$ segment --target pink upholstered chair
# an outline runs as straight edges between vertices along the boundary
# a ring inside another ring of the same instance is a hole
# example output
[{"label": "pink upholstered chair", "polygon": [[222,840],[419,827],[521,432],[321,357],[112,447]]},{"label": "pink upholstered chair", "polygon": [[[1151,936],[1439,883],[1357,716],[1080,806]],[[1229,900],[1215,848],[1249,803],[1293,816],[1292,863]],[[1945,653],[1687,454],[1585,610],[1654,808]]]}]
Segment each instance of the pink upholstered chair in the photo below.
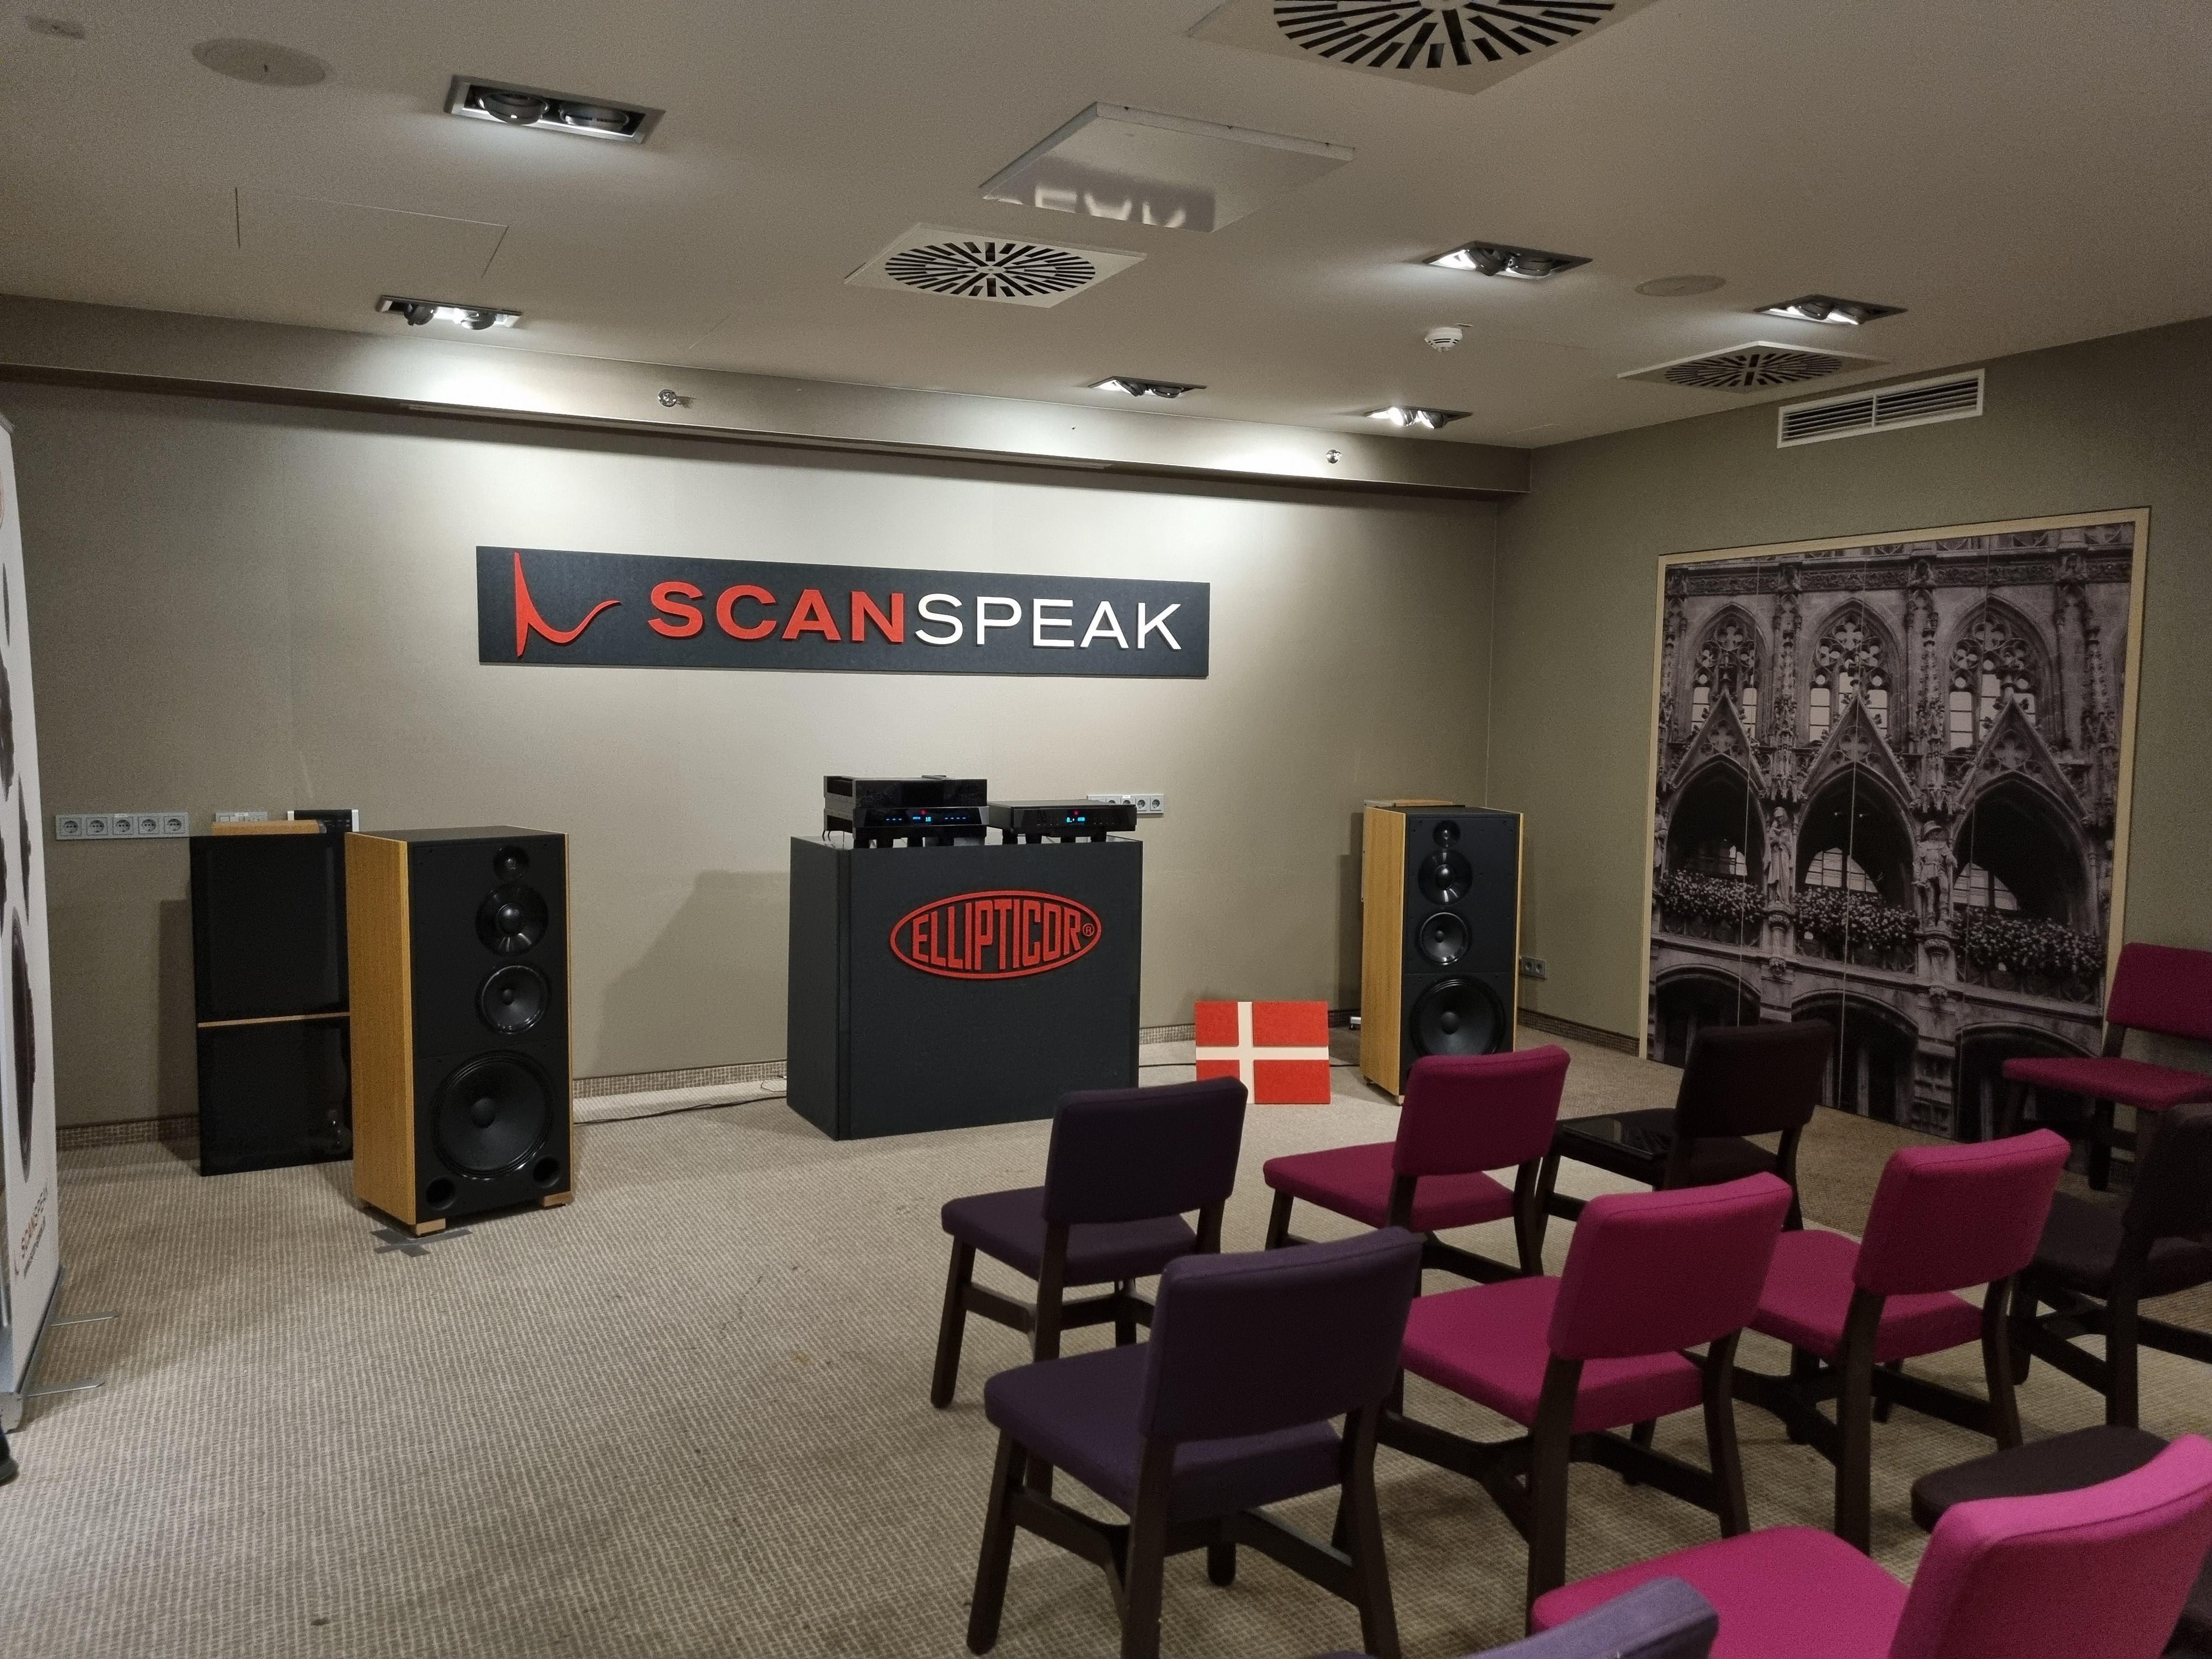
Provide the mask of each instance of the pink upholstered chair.
[{"label": "pink upholstered chair", "polygon": [[1713,1659],[1771,1659],[1817,1654],[1830,1659],[2154,1659],[2162,1653],[2212,1537],[2212,1443],[2186,1436],[2136,1472],[2078,1491],[1959,1504],[1940,1521],[1909,1591],[1883,1569],[1829,1534],[1805,1528],[1772,1528],[1685,1549],[1544,1595],[1531,1611],[1538,1631],[1562,1625],[1655,1577],[1685,1580],[1719,1612]]},{"label": "pink upholstered chair", "polygon": [[[2106,1000],[2105,1041],[2098,1057],[2024,1058],[2005,1061],[2002,1074],[2012,1085],[2000,1133],[2010,1133],[2021,1121],[2028,1093],[2040,1090],[2082,1097],[2092,1103],[2087,1171],[2091,1185],[2100,1191],[2107,1185],[2111,1150],[2115,1144],[2135,1152],[2139,1161],[2158,1115],[2180,1104],[2212,1100],[2212,1075],[2123,1057],[2122,1048],[2130,1029],[2212,1042],[2212,952],[2146,944],[2124,945]],[[2135,1136],[2114,1131],[2115,1103],[2129,1105],[2139,1115]]]},{"label": "pink upholstered chair", "polygon": [[[1408,1078],[1396,1139],[1276,1158],[1265,1164],[1262,1178],[1275,1193],[1266,1248],[1304,1243],[1289,1232],[1293,1204],[1300,1199],[1373,1227],[1398,1226],[1424,1237],[1424,1265],[1487,1283],[1515,1276],[1517,1269],[1437,1241],[1437,1231],[1513,1217],[1520,1274],[1540,1273],[1546,1198],[1541,1176],[1557,1121],[1569,1059],[1564,1048],[1546,1047],[1480,1056],[1428,1056],[1415,1061]],[[1486,1171],[1517,1166],[1516,1184],[1510,1192]]]},{"label": "pink upholstered chair", "polygon": [[[1595,1462],[1715,1512],[1728,1537],[1748,1526],[1730,1397],[1731,1365],[1740,1331],[1753,1315],[1792,1194],[1784,1181],[1765,1173],[1715,1186],[1596,1197],[1583,1211],[1561,1277],[1526,1277],[1425,1297],[1413,1305],[1402,1352],[1404,1369],[1528,1427],[1528,1435],[1506,1443],[1477,1443],[1395,1412],[1384,1415],[1382,1443],[1479,1480],[1529,1541],[1527,1587],[1530,1600],[1565,1581],[1568,1472],[1571,1460]],[[1703,1405],[1709,1468],[1698,1468],[1607,1431]],[[1709,1343],[1702,1361],[1680,1351]]]},{"label": "pink upholstered chair", "polygon": [[[1893,1154],[1882,1172],[1863,1242],[1818,1229],[1787,1233],[1780,1239],[1750,1328],[1791,1345],[1794,1358],[1788,1378],[1738,1369],[1736,1395],[1780,1416],[1794,1441],[1808,1442],[1836,1466],[1834,1532],[1863,1552],[1870,1538],[1870,1434],[1875,1407],[1899,1404],[1993,1436],[2001,1449],[2021,1443],[2006,1315],[2011,1280],[2033,1260],[2069,1148],[2061,1136],[2041,1129],[2028,1135],[1977,1144],[1909,1146]],[[1988,1398],[1984,1401],[1901,1372],[1903,1361],[1980,1340]],[[1987,1285],[1980,1309],[1954,1292]],[[1817,1411],[1818,1401],[1838,1401],[1835,1423]]]}]

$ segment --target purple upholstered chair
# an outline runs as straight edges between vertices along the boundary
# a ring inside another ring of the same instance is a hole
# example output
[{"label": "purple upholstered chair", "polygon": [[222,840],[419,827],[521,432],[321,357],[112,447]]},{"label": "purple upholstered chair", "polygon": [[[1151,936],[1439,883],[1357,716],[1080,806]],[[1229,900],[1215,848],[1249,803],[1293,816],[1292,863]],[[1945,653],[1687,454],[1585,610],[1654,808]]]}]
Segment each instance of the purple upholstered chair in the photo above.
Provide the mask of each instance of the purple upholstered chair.
[{"label": "purple upholstered chair", "polygon": [[[2092,1103],[2087,1174],[2093,1188],[2101,1190],[2107,1185],[2111,1149],[2116,1142],[2142,1157],[2159,1115],[2181,1104],[2212,1100],[2212,1075],[2123,1057],[2122,1049],[2129,1029],[2212,1042],[2212,952],[2145,944],[2123,945],[2106,1001],[2103,1052],[2096,1057],[2021,1058],[2004,1062],[2002,1075],[2012,1085],[1998,1132],[2008,1134],[2018,1125],[2028,1095],[2038,1091],[2078,1096]],[[2115,1133],[2114,1104],[2127,1104],[2138,1114],[2133,1138]]]},{"label": "purple upholstered chair", "polygon": [[1536,1629],[1553,1630],[1656,1577],[1680,1577],[1719,1612],[1713,1659],[1764,1659],[1814,1653],[1830,1659],[2152,1659],[2162,1653],[2212,1537],[2212,1443],[2186,1436],[2137,1471],[2083,1490],[1958,1504],[1938,1523],[1910,1589],[1835,1535],[1806,1528],[1771,1528],[1686,1549],[1580,1582],[1540,1597],[1531,1613]]},{"label": "purple upholstered chair", "polygon": [[[1395,1229],[1291,1250],[1180,1259],[1164,1270],[1150,1342],[1027,1365],[997,1374],[985,1385],[986,1415],[1001,1431],[967,1636],[969,1650],[981,1656],[996,1644],[1015,1529],[1030,1530],[1104,1567],[1121,1613],[1123,1659],[1150,1659],[1159,1652],[1164,1557],[1205,1547],[1213,1583],[1232,1582],[1238,1542],[1248,1542],[1358,1607],[1367,1651],[1390,1659],[1399,1651],[1371,1474],[1377,1415],[1395,1380],[1401,1340],[1420,1272],[1419,1240]],[[1340,1488],[1338,1528],[1346,1547],[1326,1547],[1257,1511],[1263,1506],[1330,1487]],[[1130,1516],[1127,1528],[1102,1523],[1045,1495],[1036,1466],[1060,1468]]]},{"label": "purple upholstered chair", "polygon": [[[1784,1233],[1778,1244],[1750,1328],[1792,1346],[1792,1370],[1786,1378],[1739,1370],[1737,1395],[1780,1417],[1793,1440],[1809,1443],[1836,1466],[1834,1532],[1863,1552],[1870,1542],[1870,1427],[1876,1410],[1896,1403],[1991,1435],[2001,1448],[2021,1443],[2006,1316],[2011,1281],[2033,1259],[2069,1149],[2061,1136],[2041,1129],[2029,1135],[1975,1144],[1910,1146],[1891,1155],[1880,1180],[1863,1242],[1818,1229]],[[1901,1372],[1902,1362],[1977,1340],[1981,1342],[1988,1398],[1984,1401]],[[1986,1285],[1980,1308],[1954,1292]],[[1816,1408],[1819,1401],[1834,1399],[1838,1408],[1833,1424]]]},{"label": "purple upholstered chair", "polygon": [[[1149,1322],[1152,1308],[1133,1289],[1134,1281],[1188,1254],[1218,1252],[1222,1211],[1234,1186],[1246,1099],[1244,1085],[1233,1078],[1150,1088],[1078,1092],[1064,1097],[1054,1118],[1044,1186],[981,1194],[946,1202],[940,1219],[953,1244],[931,1389],[933,1407],[948,1406],[957,1383],[966,1316],[972,1312],[1031,1335],[1034,1359],[1055,1358],[1062,1330],[1112,1321],[1119,1346],[1133,1343],[1136,1324]],[[974,1260],[978,1251],[1038,1282],[1036,1304],[1020,1303],[973,1282]],[[1070,1303],[1067,1288],[1110,1284],[1110,1292]],[[1195,1232],[1182,1217],[1191,1211],[1199,1214]]]},{"label": "purple upholstered chair", "polygon": [[[1778,1176],[1760,1174],[1719,1185],[1595,1198],[1583,1211],[1562,1276],[1522,1278],[1424,1297],[1413,1305],[1404,1342],[1405,1370],[1522,1424],[1531,1433],[1514,1442],[1480,1443],[1395,1413],[1385,1413],[1380,1438],[1395,1449],[1478,1478],[1528,1538],[1528,1590],[1530,1600],[1565,1581],[1569,1462],[1593,1460],[1711,1510],[1731,1537],[1748,1526],[1729,1395],[1731,1367],[1739,1333],[1753,1315],[1792,1194]],[[1710,1468],[1703,1471],[1607,1431],[1703,1405]],[[1710,1343],[1702,1362],[1680,1351]]]},{"label": "purple upholstered chair", "polygon": [[[1565,1623],[1506,1644],[1462,1656],[1462,1659],[1707,1659],[1719,1625],[1716,1612],[1702,1596],[1679,1578],[1653,1578]],[[1335,1651],[1316,1659],[1369,1659],[1365,1656]]]},{"label": "purple upholstered chair", "polygon": [[[1436,1231],[1513,1217],[1520,1274],[1540,1273],[1546,1192],[1540,1178],[1557,1120],[1569,1058],[1560,1047],[1478,1056],[1424,1056],[1411,1067],[1395,1141],[1365,1144],[1275,1158],[1264,1165],[1263,1179],[1275,1193],[1266,1248],[1300,1242],[1288,1232],[1294,1201],[1301,1199],[1372,1227],[1397,1226],[1424,1235],[1425,1264],[1486,1283],[1516,1276],[1516,1269],[1437,1241]],[[1510,1192],[1486,1171],[1518,1166],[1516,1187]]]}]

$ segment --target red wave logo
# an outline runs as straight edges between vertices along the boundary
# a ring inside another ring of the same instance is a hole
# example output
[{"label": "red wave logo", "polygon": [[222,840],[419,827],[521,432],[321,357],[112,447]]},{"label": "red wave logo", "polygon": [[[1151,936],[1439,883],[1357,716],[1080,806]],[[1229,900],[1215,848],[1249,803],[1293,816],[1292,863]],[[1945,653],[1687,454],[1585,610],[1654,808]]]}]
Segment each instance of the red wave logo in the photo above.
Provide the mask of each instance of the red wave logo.
[{"label": "red wave logo", "polygon": [[1098,915],[1087,906],[1059,895],[1024,890],[991,890],[964,893],[933,901],[909,912],[891,927],[889,943],[893,954],[908,966],[935,975],[967,980],[994,980],[1036,975],[1063,968],[1091,951],[1103,931]]},{"label": "red wave logo", "polygon": [[551,628],[538,611],[526,584],[519,550],[512,554],[514,586],[515,654],[518,659],[523,657],[528,638],[534,634],[555,644],[566,646],[580,636],[601,612],[621,603],[617,599],[606,599],[594,605],[574,628],[563,631]]}]

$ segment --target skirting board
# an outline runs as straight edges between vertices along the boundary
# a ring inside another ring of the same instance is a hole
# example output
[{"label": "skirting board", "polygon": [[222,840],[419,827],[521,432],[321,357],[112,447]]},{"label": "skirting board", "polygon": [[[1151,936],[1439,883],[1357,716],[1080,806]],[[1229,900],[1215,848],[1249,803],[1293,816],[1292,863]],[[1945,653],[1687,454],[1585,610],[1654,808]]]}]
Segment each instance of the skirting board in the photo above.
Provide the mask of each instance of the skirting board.
[{"label": "skirting board", "polygon": [[1523,1007],[1519,1010],[1519,1021],[1522,1025],[1549,1035],[1567,1037],[1599,1047],[1633,1055],[1639,1052],[1638,1043],[1633,1036],[1542,1013]]}]

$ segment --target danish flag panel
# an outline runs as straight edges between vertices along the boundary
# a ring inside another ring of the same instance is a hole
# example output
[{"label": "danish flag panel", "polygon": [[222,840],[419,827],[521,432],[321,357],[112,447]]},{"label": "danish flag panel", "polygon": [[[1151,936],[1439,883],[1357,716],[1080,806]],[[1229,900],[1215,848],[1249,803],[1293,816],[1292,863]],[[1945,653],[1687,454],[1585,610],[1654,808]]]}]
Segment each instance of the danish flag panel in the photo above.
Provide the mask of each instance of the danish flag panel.
[{"label": "danish flag panel", "polygon": [[1319,1001],[1199,1001],[1195,1005],[1197,1079],[1234,1076],[1244,1082],[1254,1104],[1326,1104],[1332,1099],[1326,1003]]}]

